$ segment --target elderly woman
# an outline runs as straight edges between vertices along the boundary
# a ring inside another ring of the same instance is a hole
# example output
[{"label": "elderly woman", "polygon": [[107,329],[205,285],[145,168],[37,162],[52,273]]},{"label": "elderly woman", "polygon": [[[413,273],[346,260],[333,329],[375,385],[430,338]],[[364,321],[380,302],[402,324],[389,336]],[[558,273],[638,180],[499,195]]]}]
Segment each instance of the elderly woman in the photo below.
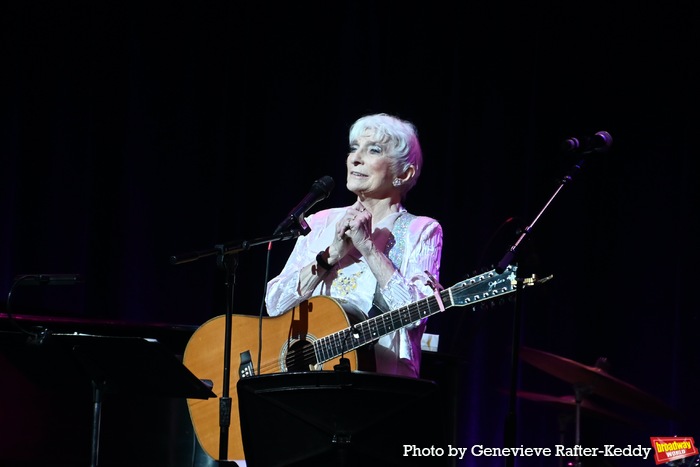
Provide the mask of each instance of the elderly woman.
[{"label": "elderly woman", "polygon": [[[352,206],[326,209],[312,214],[305,219],[310,229],[310,234],[298,238],[292,252],[280,274],[268,283],[266,298],[267,311],[270,316],[279,316],[312,297],[324,295],[336,300],[352,322],[358,322],[380,313],[396,309],[431,295],[438,279],[442,247],[442,228],[438,221],[429,217],[410,214],[403,204],[410,189],[415,186],[422,169],[422,153],[416,129],[412,123],[387,114],[375,114],[361,117],[350,127],[346,188],[358,197]],[[420,342],[426,326],[426,319],[420,319],[382,336],[372,344],[372,357],[360,363],[360,370],[419,378],[421,354]],[[313,319],[323,319],[322,315]]]}]

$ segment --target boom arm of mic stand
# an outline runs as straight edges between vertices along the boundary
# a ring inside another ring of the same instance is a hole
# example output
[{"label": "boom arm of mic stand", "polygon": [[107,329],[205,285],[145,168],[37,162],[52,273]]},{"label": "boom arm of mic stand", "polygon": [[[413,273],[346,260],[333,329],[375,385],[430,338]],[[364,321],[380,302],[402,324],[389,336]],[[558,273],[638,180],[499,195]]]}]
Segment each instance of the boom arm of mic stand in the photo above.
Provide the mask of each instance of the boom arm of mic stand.
[{"label": "boom arm of mic stand", "polygon": [[[518,278],[515,296],[515,309],[513,321],[513,325],[511,365],[509,405],[505,426],[504,443],[507,448],[516,446],[516,431],[517,425],[515,412],[517,384],[522,306],[522,279]],[[573,179],[573,173],[581,169],[583,159],[571,168],[568,174],[563,177],[558,187],[531,224],[526,227],[518,239],[510,248],[496,267],[496,271],[501,273],[509,266],[516,256],[519,247],[535,225],[563,188],[567,184]],[[506,459],[506,465],[510,467],[514,466],[514,457],[509,455]]]},{"label": "boom arm of mic stand", "polygon": [[251,247],[270,242],[292,240],[297,238],[303,233],[295,228],[294,230],[285,231],[275,235],[257,238],[252,240],[235,243],[231,242],[223,244],[217,245],[213,248],[205,250],[200,250],[182,254],[170,256],[170,262],[173,265],[177,265],[192,262],[204,258],[216,255],[225,255],[238,253],[250,249]]},{"label": "boom arm of mic stand", "polygon": [[574,172],[580,170],[584,161],[582,160],[575,164],[567,175],[563,177],[558,187],[542,209],[537,215],[531,224],[525,228],[520,236],[497,265],[496,270],[500,275],[511,263],[515,257],[518,249],[522,242],[530,233],[532,229],[566,184],[572,180]]}]

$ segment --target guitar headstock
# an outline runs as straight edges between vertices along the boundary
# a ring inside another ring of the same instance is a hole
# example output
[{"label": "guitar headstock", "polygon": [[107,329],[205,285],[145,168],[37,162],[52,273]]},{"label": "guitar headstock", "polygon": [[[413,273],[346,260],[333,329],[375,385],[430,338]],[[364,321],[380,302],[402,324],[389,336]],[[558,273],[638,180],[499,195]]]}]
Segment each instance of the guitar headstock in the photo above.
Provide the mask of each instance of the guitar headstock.
[{"label": "guitar headstock", "polygon": [[[479,274],[477,274],[456,284],[450,288],[453,305],[458,306],[475,305],[481,302],[510,294],[516,290],[518,278],[516,274],[517,270],[517,266],[510,265],[503,271],[499,273],[495,269]],[[534,277],[522,280],[523,287],[537,284],[538,280]]]}]

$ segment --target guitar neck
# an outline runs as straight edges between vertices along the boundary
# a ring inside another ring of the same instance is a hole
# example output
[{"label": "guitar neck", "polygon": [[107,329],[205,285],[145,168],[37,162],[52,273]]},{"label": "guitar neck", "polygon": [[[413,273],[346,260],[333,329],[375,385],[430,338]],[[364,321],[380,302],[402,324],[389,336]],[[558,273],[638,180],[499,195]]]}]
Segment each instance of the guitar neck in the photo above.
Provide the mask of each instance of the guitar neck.
[{"label": "guitar neck", "polygon": [[437,292],[433,295],[399,308],[368,319],[330,335],[317,340],[313,344],[317,363],[323,363],[343,355],[343,354],[375,341],[388,334],[423,319],[455,306],[473,305],[482,301],[506,294],[514,291],[516,266],[509,266],[505,272],[498,274],[493,270],[461,282],[449,288]]},{"label": "guitar neck", "polygon": [[[314,348],[318,363],[323,363],[376,340],[388,334],[441,311],[436,297],[432,296],[418,302],[384,313],[356,324],[350,327],[320,339],[314,342]],[[452,306],[449,297],[449,290],[445,290],[440,293],[445,308]]]}]

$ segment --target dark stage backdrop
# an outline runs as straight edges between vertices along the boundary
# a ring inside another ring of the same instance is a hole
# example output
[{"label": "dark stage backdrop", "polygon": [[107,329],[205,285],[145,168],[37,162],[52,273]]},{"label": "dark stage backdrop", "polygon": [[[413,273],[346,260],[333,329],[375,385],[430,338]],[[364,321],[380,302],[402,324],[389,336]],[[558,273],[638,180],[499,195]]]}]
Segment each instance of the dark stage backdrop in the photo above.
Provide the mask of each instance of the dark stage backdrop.
[{"label": "dark stage backdrop", "polygon": [[[695,291],[698,229],[698,183],[694,59],[698,54],[697,5],[690,1],[652,2],[336,2],[332,6],[221,1],[201,2],[5,2],[2,11],[2,119],[0,127],[0,294],[6,296],[16,275],[31,273],[78,273],[85,283],[71,287],[17,288],[11,299],[13,313],[197,326],[225,311],[224,277],[213,256],[175,267],[168,260],[173,255],[267,237],[321,175],[333,176],[337,187],[317,209],[353,202],[344,185],[348,125],[364,113],[389,112],[413,121],[419,129],[425,156],[424,174],[405,204],[410,211],[439,218],[445,233],[440,282],[446,287],[501,260],[524,226],[533,226],[516,259],[523,272],[554,278],[523,293],[521,344],[589,365],[606,356],[614,376],[664,401],[684,415],[676,420],[599,398],[610,411],[633,420],[629,424],[608,418],[586,417],[582,432],[583,445],[650,446],[649,436],[700,436],[697,338],[699,314]],[[458,368],[456,445],[503,446],[515,308],[512,302],[485,309],[454,308],[430,320],[429,332],[440,335],[439,351]],[[573,421],[560,419],[557,407],[521,398],[517,406],[517,444],[534,448],[573,443]],[[263,244],[238,254],[232,307],[237,314],[260,314],[266,275],[267,250]],[[557,396],[574,394],[571,385],[522,361],[518,365],[518,389]],[[592,135],[603,129],[615,138],[611,152],[580,158],[559,149],[567,137]],[[275,242],[269,254],[269,275],[279,272],[292,242]],[[653,461],[620,457],[595,460],[600,465],[651,465]],[[462,465],[502,465],[504,459],[466,457]],[[558,465],[559,459],[518,459],[518,465]],[[573,177],[555,196],[567,173]]]}]

